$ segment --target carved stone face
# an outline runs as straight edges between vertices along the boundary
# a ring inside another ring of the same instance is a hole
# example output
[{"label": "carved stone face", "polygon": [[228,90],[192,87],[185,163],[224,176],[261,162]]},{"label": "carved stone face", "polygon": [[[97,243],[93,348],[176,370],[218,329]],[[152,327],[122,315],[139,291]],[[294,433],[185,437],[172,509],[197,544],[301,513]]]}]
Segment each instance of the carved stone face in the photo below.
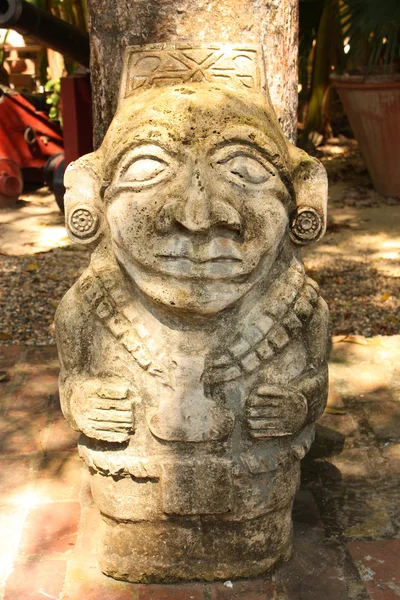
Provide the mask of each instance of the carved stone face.
[{"label": "carved stone face", "polygon": [[287,231],[289,206],[291,201],[283,154],[284,141],[271,117],[261,105],[249,104],[249,99],[199,84],[185,87],[149,91],[125,104],[114,120],[105,140],[105,154],[107,158],[103,188],[106,211],[114,253],[131,277],[145,294],[157,302],[182,310],[203,314],[215,313],[232,304],[270,271]]}]

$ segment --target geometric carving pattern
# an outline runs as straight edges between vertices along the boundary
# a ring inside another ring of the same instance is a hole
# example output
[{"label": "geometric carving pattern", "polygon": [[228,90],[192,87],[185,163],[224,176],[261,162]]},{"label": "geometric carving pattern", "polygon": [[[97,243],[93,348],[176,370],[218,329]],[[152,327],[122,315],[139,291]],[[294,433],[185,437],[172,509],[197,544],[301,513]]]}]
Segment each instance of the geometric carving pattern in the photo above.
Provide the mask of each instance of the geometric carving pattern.
[{"label": "geometric carving pattern", "polygon": [[182,84],[194,82],[222,83],[229,87],[260,91],[262,87],[262,51],[260,47],[248,45],[214,44],[152,44],[143,46],[128,46],[125,51],[124,63],[121,81],[120,101],[139,91],[153,87]]}]

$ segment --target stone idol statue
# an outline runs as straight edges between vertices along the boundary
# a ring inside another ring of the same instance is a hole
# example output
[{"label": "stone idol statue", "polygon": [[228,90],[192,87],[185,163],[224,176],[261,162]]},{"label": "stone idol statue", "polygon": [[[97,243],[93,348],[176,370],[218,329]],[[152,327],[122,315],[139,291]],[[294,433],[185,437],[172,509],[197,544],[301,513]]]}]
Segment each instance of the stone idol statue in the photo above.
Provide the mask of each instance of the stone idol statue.
[{"label": "stone idol statue", "polygon": [[78,448],[90,471],[92,494],[102,516],[99,534],[99,564],[106,575],[133,582],[246,577],[264,573],[291,554],[291,508],[299,482],[299,463],[313,441],[314,421],[322,414],[327,394],[327,309],[315,282],[306,276],[300,254],[301,245],[320,239],[326,224],[327,177],[320,163],[286,141],[270,103],[259,49],[218,44],[168,44],[126,48],[118,110],[99,150],[72,163],[66,173],[66,222],[72,241],[93,246],[92,263],[63,299],[55,315],[61,368],[60,387],[63,412],[71,426],[82,433]]}]

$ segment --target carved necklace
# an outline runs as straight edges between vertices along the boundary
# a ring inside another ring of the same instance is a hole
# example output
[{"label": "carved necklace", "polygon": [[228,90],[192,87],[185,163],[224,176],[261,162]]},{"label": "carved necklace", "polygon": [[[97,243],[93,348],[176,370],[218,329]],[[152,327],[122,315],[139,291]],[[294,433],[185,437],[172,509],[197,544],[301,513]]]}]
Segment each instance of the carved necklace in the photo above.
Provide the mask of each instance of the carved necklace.
[{"label": "carved necklace", "polygon": [[[245,317],[245,321],[230,343],[225,344],[228,350],[210,358],[204,378],[211,386],[233,380],[253,372],[263,363],[269,361],[286,347],[290,340],[296,338],[311,316],[319,295],[318,284],[304,275],[304,266],[294,257],[287,271],[273,283],[259,305]],[[104,326],[134,359],[140,367],[148,373],[161,379],[164,384],[171,387],[168,375],[169,370],[165,363],[166,355],[156,356],[150,349],[154,344],[149,333],[142,323],[139,312],[125,283],[120,269],[116,262],[95,255],[88,269],[79,281],[80,289],[84,297],[90,305],[94,306],[97,316]]]}]

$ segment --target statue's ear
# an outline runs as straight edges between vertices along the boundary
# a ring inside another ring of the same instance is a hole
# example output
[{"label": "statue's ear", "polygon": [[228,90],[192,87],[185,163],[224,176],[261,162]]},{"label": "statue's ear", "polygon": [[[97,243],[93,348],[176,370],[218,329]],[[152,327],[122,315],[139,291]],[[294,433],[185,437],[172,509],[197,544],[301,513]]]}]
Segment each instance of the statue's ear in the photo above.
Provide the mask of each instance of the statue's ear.
[{"label": "statue's ear", "polygon": [[296,196],[296,208],[291,217],[291,238],[294,243],[303,245],[312,242],[317,241],[324,235],[326,228],[327,214],[328,183],[326,170],[319,161],[302,150],[290,144],[289,147],[289,153],[292,165],[292,171],[293,183]]},{"label": "statue's ear", "polygon": [[83,244],[89,244],[99,239],[105,228],[105,221],[103,208],[100,198],[100,190],[102,175],[102,155],[98,151],[84,156],[73,162],[67,167],[64,177],[64,183],[66,190],[64,198],[65,210],[65,221],[68,234],[72,241]]}]

